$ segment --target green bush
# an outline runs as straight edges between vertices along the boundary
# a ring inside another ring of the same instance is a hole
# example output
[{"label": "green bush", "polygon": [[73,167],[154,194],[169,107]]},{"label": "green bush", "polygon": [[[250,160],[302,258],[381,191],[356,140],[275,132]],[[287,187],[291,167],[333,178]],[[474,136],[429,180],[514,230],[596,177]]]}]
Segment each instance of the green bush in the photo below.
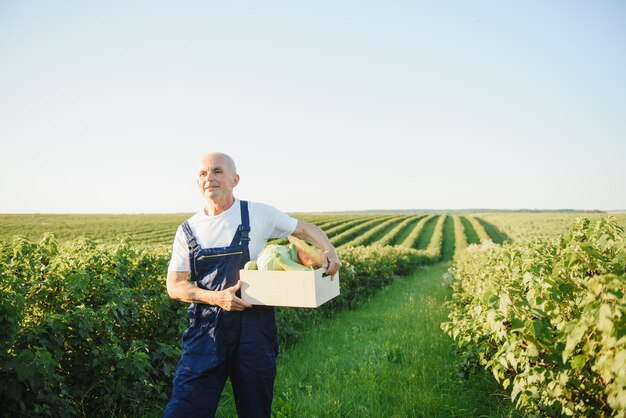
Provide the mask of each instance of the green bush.
[{"label": "green bush", "polygon": [[626,414],[626,246],[623,231],[611,217],[591,222],[587,219],[579,219],[565,235],[554,241],[540,240],[528,243],[500,246],[487,243],[481,246],[470,246],[454,261],[454,298],[448,305],[451,311],[449,320],[441,326],[455,340],[468,359],[474,356],[507,388],[511,387],[511,395],[518,407],[541,416],[581,416],[620,417]]},{"label": "green bush", "polygon": [[[20,236],[0,245],[0,333],[0,400],[2,416],[86,416],[137,415],[149,405],[166,403],[170,393],[173,373],[180,356],[180,337],[187,324],[187,304],[169,299],[164,285],[170,249],[159,247],[150,249],[134,245],[125,238],[113,246],[85,239],[59,244],[53,235],[45,235],[39,243],[33,243]],[[396,277],[429,260],[417,251],[398,246],[347,247],[339,252],[345,267],[340,271],[341,295],[317,309],[278,308],[277,319],[282,342],[295,342],[300,330],[341,309],[352,308]]]},{"label": "green bush", "polygon": [[165,274],[168,260],[163,253],[139,250],[125,240],[114,246],[104,246],[89,240],[80,240],[60,246],[52,235],[46,235],[37,245],[19,237],[0,246],[1,297],[0,322],[4,334],[0,356],[0,396],[4,416],[29,415],[47,416],[108,415],[120,410],[131,411],[144,407],[146,398],[165,402],[172,368],[181,352],[177,347],[185,316],[184,305],[170,302],[165,291]]}]

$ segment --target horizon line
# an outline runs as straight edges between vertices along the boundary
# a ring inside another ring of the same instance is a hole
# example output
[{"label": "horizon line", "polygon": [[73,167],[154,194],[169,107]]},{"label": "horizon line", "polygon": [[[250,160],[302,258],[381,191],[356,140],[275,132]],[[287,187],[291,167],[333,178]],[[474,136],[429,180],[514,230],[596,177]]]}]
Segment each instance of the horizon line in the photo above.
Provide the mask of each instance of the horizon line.
[{"label": "horizon line", "polygon": [[[312,211],[284,211],[285,213],[298,214],[309,214],[318,213],[322,214],[363,213],[369,213],[402,212],[425,213],[472,212],[476,213],[481,212],[528,212],[583,213],[626,213],[626,209],[611,209],[607,210],[601,209],[584,209],[562,208],[557,209],[535,208],[523,208],[509,209],[487,208],[439,209],[432,209],[354,209],[334,210]],[[16,216],[23,215],[177,215],[192,214],[198,211],[152,212],[146,212],[138,211],[136,212],[1,212],[0,216],[12,215]]]}]

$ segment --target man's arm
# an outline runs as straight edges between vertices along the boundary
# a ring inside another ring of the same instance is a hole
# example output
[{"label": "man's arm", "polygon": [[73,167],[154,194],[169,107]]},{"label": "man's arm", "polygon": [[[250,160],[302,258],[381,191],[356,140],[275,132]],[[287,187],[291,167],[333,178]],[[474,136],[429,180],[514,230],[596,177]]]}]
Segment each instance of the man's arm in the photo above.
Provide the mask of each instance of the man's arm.
[{"label": "man's arm", "polygon": [[299,219],[296,228],[292,234],[298,238],[308,241],[324,251],[323,266],[330,275],[334,275],[341,268],[342,264],[339,259],[335,249],[325,233],[317,226],[311,223],[300,220]]},{"label": "man's arm", "polygon": [[211,291],[199,288],[194,284],[188,281],[189,272],[182,272],[170,271],[167,275],[166,285],[169,296],[174,299],[186,302],[201,303],[219,306],[228,311],[241,311],[252,306],[243,300],[236,296],[236,292],[241,288],[241,280],[236,285],[221,291]]}]

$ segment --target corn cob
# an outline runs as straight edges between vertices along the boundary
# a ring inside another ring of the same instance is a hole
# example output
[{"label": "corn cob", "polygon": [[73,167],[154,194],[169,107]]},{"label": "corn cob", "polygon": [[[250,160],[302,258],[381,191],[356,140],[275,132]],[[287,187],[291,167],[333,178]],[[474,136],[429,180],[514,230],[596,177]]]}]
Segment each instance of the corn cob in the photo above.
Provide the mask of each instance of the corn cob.
[{"label": "corn cob", "polygon": [[323,263],[323,251],[314,246],[309,244],[303,240],[293,236],[288,237],[289,242],[295,245],[297,249],[298,258],[301,264],[305,266],[314,268],[318,268],[322,267]]},{"label": "corn cob", "polygon": [[283,270],[290,271],[311,271],[311,268],[306,267],[296,262],[292,261],[287,253],[279,253],[277,250],[275,253],[275,258],[277,263]]}]

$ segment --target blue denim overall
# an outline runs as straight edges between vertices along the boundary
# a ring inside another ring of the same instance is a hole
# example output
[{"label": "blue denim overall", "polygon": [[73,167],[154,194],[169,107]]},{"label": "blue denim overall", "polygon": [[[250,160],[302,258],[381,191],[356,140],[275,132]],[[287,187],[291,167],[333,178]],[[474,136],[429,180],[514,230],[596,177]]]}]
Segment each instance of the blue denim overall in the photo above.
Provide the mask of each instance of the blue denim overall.
[{"label": "blue denim overall", "polygon": [[[228,312],[217,306],[195,303],[188,308],[190,325],[183,334],[182,355],[177,367],[173,383],[172,396],[164,412],[164,417],[214,417],[220,396],[227,378],[231,379],[238,417],[270,417],[278,349],[278,341],[273,307],[255,306],[240,312]],[[210,248],[201,248],[187,222],[182,225],[187,237],[190,253],[191,280],[195,282],[200,289],[221,290],[235,285],[239,279],[239,271],[249,259],[248,236],[250,230],[247,201],[240,201],[242,221],[230,245],[226,247]]]}]

